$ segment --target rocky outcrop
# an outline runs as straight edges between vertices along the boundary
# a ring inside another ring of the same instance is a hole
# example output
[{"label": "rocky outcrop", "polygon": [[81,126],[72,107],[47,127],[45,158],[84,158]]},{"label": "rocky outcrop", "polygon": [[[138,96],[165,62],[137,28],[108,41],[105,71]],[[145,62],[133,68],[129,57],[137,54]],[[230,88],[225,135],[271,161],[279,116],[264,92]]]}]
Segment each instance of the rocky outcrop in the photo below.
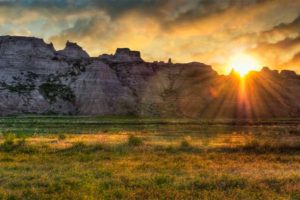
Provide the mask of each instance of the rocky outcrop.
[{"label": "rocky outcrop", "polygon": [[22,114],[26,113],[45,114],[102,115],[133,115],[156,116],[189,117],[218,118],[248,118],[300,116],[300,77],[292,71],[284,70],[280,72],[264,67],[260,72],[252,72],[247,76],[247,81],[242,83],[234,71],[229,76],[220,76],[210,66],[197,62],[182,64],[158,62],[151,63],[143,61],[139,52],[131,50],[127,48],[117,49],[114,55],[105,54],[95,58],[89,57],[87,53],[75,43],[67,42],[65,49],[57,52],[51,44],[46,44],[43,40],[29,37],[21,37],[1,36],[0,41],[0,115]]},{"label": "rocky outcrop", "polygon": [[138,51],[132,51],[128,48],[118,48],[116,51],[116,52],[113,58],[115,61],[122,62],[139,62],[144,61],[141,59],[140,52]]},{"label": "rocky outcrop", "polygon": [[41,39],[39,39],[31,37],[26,37],[6,36],[1,36],[0,39],[0,57],[7,57],[11,56],[15,57],[15,56],[19,57],[24,56],[28,58],[33,57],[37,58],[46,57],[52,57],[54,54],[54,49],[52,44],[47,44]]},{"label": "rocky outcrop", "polygon": [[132,51],[128,48],[118,48],[115,53],[116,54],[112,55],[104,54],[98,57],[101,59],[106,60],[112,62],[118,62],[123,63],[130,62],[128,63],[135,62],[143,62],[139,51]]},{"label": "rocky outcrop", "polygon": [[77,59],[89,58],[89,56],[87,52],[85,51],[79,46],[75,43],[74,43],[67,41],[66,46],[63,50],[57,51],[57,53],[60,57],[61,56],[68,58]]},{"label": "rocky outcrop", "polygon": [[281,75],[288,78],[298,78],[298,74],[297,76],[296,72],[289,70],[283,70],[280,72],[280,76]]}]

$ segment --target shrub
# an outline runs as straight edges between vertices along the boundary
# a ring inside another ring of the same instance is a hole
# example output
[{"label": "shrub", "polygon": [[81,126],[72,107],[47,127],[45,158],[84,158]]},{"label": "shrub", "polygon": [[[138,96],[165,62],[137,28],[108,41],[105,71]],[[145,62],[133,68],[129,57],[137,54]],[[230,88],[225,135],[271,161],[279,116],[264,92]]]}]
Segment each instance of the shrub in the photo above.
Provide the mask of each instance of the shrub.
[{"label": "shrub", "polygon": [[74,93],[69,86],[66,85],[49,82],[48,82],[39,86],[40,91],[44,97],[50,101],[50,102],[54,102],[59,98],[66,101],[73,102],[75,101],[75,95]]},{"label": "shrub", "polygon": [[26,142],[25,138],[20,139],[16,141],[16,136],[13,134],[6,134],[8,135],[4,135],[4,141],[0,146],[0,150],[7,152],[10,152],[16,150],[21,150],[21,151],[25,149],[29,149],[26,145],[25,146]]},{"label": "shrub", "polygon": [[29,83],[25,84],[20,83],[10,84],[11,85],[4,83],[6,82],[0,82],[0,85],[4,88],[10,91],[11,92],[20,94],[25,93],[29,93],[35,89],[35,87],[33,83]]},{"label": "shrub", "polygon": [[4,141],[14,141],[16,137],[16,135],[12,133],[4,133],[3,135]]},{"label": "shrub", "polygon": [[165,175],[159,175],[154,177],[154,182],[155,186],[162,187],[162,186],[166,186],[172,184],[173,180],[173,178],[169,176]]},{"label": "shrub", "polygon": [[9,152],[13,150],[15,146],[13,141],[5,141],[0,145],[2,146],[0,146],[2,151]]},{"label": "shrub", "polygon": [[66,135],[64,134],[59,134],[58,136],[58,140],[62,140],[66,139]]},{"label": "shrub", "polygon": [[139,137],[138,137],[131,135],[128,137],[128,145],[131,146],[139,146],[143,144],[142,138],[141,140]]},{"label": "shrub", "polygon": [[4,141],[1,145],[1,150],[5,151],[9,152],[7,151],[12,151],[14,149],[15,141],[15,134],[9,133],[8,134],[4,134],[3,137],[4,137]]},{"label": "shrub", "polygon": [[26,142],[26,139],[24,138],[21,139],[17,141],[17,146],[25,146]]},{"label": "shrub", "polygon": [[184,141],[181,141],[180,145],[180,149],[185,150],[191,149],[191,145],[190,144],[187,140],[182,140]]}]

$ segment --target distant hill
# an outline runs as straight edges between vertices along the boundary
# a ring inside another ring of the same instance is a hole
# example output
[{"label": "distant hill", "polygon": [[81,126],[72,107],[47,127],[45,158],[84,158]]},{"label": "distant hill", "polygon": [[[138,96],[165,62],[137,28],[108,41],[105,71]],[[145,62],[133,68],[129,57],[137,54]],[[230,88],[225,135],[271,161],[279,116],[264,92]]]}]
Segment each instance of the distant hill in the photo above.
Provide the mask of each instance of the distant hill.
[{"label": "distant hill", "polygon": [[79,46],[75,43],[68,42],[64,50],[56,51],[52,44],[47,44],[41,39],[30,37],[0,36],[0,115],[39,114],[93,115],[128,115],[174,117],[228,118],[259,118],[282,117],[295,117],[300,116],[300,76],[292,71],[284,70],[280,72],[264,68],[259,72],[251,72],[247,77],[246,81],[242,81],[234,72],[227,76],[217,74],[210,66],[197,62],[182,64],[155,62],[150,63],[143,61],[138,51],[132,51],[126,48],[116,50],[114,55],[105,54],[98,57],[91,57]]}]

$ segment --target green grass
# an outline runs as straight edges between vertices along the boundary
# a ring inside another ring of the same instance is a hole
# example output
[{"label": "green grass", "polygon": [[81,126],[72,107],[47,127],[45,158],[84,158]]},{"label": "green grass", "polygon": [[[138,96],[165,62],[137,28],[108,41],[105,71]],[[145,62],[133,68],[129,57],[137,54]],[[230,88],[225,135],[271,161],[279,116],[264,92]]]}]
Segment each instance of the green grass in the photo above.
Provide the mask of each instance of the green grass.
[{"label": "green grass", "polygon": [[[13,116],[0,118],[0,132],[6,133],[13,132],[17,134],[34,134],[63,133],[92,133],[100,131],[122,131],[126,130],[131,131],[156,131],[160,132],[174,130],[174,132],[181,134],[185,133],[198,132],[200,128],[203,134],[215,134],[216,132],[231,133],[235,131],[240,131],[241,127],[245,132],[250,131],[265,131],[276,134],[283,133],[300,134],[300,129],[297,125],[300,123],[300,119],[276,119],[255,120],[251,121],[243,120],[217,119],[213,120],[193,119],[182,119],[148,118],[140,118],[132,116],[115,117],[117,116],[105,117],[65,116],[41,116],[29,115],[27,116],[21,116],[17,117]],[[249,131],[249,125],[251,125],[251,129]]]},{"label": "green grass", "polygon": [[[177,120],[146,119],[138,124],[134,118],[130,118],[38,117],[11,118],[0,118],[1,129],[0,146],[0,199],[137,199],[246,199],[300,199],[300,143],[299,125],[287,123],[280,124],[277,120],[276,125],[253,125],[241,126],[210,124],[199,121],[196,125]],[[28,128],[37,132],[22,133],[22,130]],[[94,130],[87,131],[90,123]],[[161,121],[169,123],[161,125]],[[73,133],[75,129],[79,131]]]}]

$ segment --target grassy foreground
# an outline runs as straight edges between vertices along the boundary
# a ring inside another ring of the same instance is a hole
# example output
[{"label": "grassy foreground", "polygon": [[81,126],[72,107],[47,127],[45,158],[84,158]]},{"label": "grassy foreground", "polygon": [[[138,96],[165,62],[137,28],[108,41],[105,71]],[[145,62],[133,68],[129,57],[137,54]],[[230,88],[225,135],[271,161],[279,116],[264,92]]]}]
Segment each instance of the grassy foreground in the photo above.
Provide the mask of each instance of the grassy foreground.
[{"label": "grassy foreground", "polygon": [[[270,127],[264,126],[260,129],[256,127],[242,127],[240,132],[236,131],[227,133],[229,129],[224,127],[208,127],[196,128],[192,125],[176,127],[174,131],[171,127],[155,129],[143,126],[134,130],[126,124],[115,129],[113,124],[104,128],[100,126],[94,126],[94,132],[84,133],[83,125],[77,124],[76,128],[83,132],[77,134],[67,133],[58,127],[71,127],[71,124],[57,125],[53,134],[49,128],[29,120],[30,126],[14,123],[13,127],[7,121],[2,123],[2,132],[0,140],[0,199],[129,199],[274,199],[300,199],[300,148],[298,126],[288,127],[278,124]],[[22,129],[28,129],[37,130],[36,126],[40,130],[48,130],[42,134],[36,133],[20,134]],[[209,134],[204,131],[209,129],[215,133],[221,130],[220,134]],[[256,135],[262,129],[264,134]],[[255,132],[244,133],[250,129]],[[282,130],[289,131],[281,134]],[[12,130],[19,130],[13,134]]]}]

